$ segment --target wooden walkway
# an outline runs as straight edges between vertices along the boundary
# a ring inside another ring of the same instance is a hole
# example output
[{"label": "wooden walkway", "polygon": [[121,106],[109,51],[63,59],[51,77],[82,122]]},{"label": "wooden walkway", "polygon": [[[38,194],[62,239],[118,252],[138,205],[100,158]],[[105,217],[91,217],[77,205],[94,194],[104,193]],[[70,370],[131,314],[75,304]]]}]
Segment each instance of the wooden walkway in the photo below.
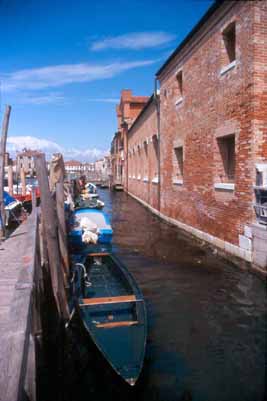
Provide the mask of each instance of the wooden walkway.
[{"label": "wooden walkway", "polygon": [[[38,218],[36,209],[31,215],[11,236],[11,237],[0,245],[0,351],[0,400],[11,401],[23,399],[25,395],[29,391],[35,393],[34,389],[27,389],[27,376],[31,374],[32,367],[30,360],[34,361],[34,355],[31,351],[32,345],[32,339],[31,334],[32,330],[34,303],[34,292],[36,257]],[[35,381],[29,380],[31,383]]]}]

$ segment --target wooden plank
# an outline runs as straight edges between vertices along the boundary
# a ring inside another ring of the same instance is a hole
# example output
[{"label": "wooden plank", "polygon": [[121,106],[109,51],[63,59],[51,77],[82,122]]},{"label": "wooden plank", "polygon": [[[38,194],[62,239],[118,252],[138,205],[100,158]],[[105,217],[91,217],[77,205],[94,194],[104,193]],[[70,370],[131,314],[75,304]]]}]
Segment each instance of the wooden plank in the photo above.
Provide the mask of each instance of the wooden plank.
[{"label": "wooden plank", "polygon": [[14,166],[10,165],[8,167],[8,182],[9,194],[12,195],[13,195],[13,167]]},{"label": "wooden plank", "polygon": [[99,328],[110,328],[123,327],[127,327],[131,326],[136,325],[140,322],[136,321],[119,321],[117,322],[112,322],[100,323],[96,324],[96,327]]},{"label": "wooden plank", "polygon": [[63,155],[60,153],[54,153],[50,162],[50,172],[49,181],[50,189],[51,191],[55,190],[56,184],[59,182],[64,182],[65,169]]},{"label": "wooden plank", "polygon": [[59,247],[57,225],[57,217],[55,207],[55,203],[52,197],[49,186],[46,164],[44,154],[36,155],[35,161],[37,176],[39,184],[41,196],[41,209],[43,218],[42,222],[44,225],[45,234],[47,245],[49,262],[53,291],[59,314],[62,314],[64,319],[68,319],[69,315],[68,305],[64,285],[64,278],[61,266],[61,261]]},{"label": "wooden plank", "polygon": [[4,237],[5,235],[5,212],[3,195],[4,185],[5,163],[6,144],[7,138],[8,128],[11,110],[11,106],[7,105],[6,107],[2,128],[2,132],[0,148],[0,239]]},{"label": "wooden plank", "polygon": [[21,168],[20,171],[20,175],[22,190],[22,195],[26,195],[26,177],[25,173],[24,168]]},{"label": "wooden plank", "polygon": [[78,304],[81,306],[108,304],[121,303],[136,302],[137,300],[135,296],[136,295],[128,295],[126,296],[107,297],[93,298],[84,298],[82,304]]},{"label": "wooden plank", "polygon": [[30,336],[29,343],[29,348],[27,357],[26,372],[25,383],[24,385],[25,399],[32,401],[36,401],[36,364],[35,341],[31,334]]},{"label": "wooden plank", "polygon": [[[17,269],[17,279],[10,291],[12,295],[8,306],[2,317],[0,331],[0,347],[1,351],[0,366],[0,400],[10,401],[22,399],[28,352],[29,340],[31,328],[32,310],[32,302],[34,283],[36,242],[37,228],[37,213],[33,213],[16,231],[16,235],[6,241],[10,246],[7,246],[2,255],[2,262],[6,254],[5,270],[9,273],[9,247],[13,244],[13,254],[16,255],[19,265]],[[23,243],[23,246],[18,246],[19,243]],[[12,274],[12,283],[14,278]],[[19,233],[23,233],[22,237]]]},{"label": "wooden plank", "polygon": [[32,211],[34,211],[35,210],[37,205],[36,202],[36,189],[34,188],[32,188],[31,195]]},{"label": "wooden plank", "polygon": [[110,253],[104,252],[101,252],[97,253],[90,253],[86,256],[95,257],[99,257],[110,256]]},{"label": "wooden plank", "polygon": [[65,217],[64,204],[64,185],[63,181],[59,181],[56,185],[56,207],[58,219],[58,231],[60,251],[62,259],[64,270],[66,274],[69,274],[69,260],[67,244],[67,233]]}]

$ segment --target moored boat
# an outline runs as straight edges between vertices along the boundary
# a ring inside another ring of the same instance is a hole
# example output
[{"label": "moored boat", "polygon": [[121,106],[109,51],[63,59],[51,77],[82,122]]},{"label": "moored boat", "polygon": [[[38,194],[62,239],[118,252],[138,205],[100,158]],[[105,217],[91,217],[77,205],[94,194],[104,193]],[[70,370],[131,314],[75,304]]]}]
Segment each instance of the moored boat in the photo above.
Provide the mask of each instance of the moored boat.
[{"label": "moored boat", "polygon": [[109,219],[106,213],[97,209],[85,208],[74,210],[71,220],[70,225],[69,238],[69,242],[72,248],[83,248],[86,244],[105,245],[110,245],[112,241],[113,231],[111,227]]},{"label": "moored boat", "polygon": [[5,191],[3,193],[5,212],[6,216],[5,220],[7,227],[10,223],[14,222],[18,222],[19,220],[22,208],[22,203]]},{"label": "moored boat", "polygon": [[113,190],[118,191],[123,191],[123,185],[119,184],[115,184],[114,186],[113,184]]},{"label": "moored boat", "polygon": [[104,189],[109,187],[109,182],[107,181],[102,181],[100,185],[100,188]]},{"label": "moored boat", "polygon": [[88,334],[111,366],[127,383],[134,386],[142,370],[145,352],[147,332],[147,321],[145,303],[141,292],[133,277],[119,260],[108,253],[92,253],[83,257],[79,263],[73,263],[71,285],[72,296],[82,322]]},{"label": "moored boat", "polygon": [[105,206],[104,202],[96,198],[89,198],[89,199],[82,197],[80,197],[76,200],[75,205],[75,209],[84,209],[88,208],[93,209],[101,209]]}]

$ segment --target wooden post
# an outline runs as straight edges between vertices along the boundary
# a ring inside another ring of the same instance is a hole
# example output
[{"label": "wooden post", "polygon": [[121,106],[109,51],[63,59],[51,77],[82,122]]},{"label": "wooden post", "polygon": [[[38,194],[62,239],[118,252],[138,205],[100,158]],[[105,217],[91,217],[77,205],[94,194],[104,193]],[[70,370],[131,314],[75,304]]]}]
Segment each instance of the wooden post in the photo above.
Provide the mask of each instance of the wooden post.
[{"label": "wooden post", "polygon": [[56,183],[60,181],[64,181],[65,170],[63,157],[61,153],[54,153],[52,159],[50,163],[50,175],[49,179],[50,183],[50,189],[51,191],[55,189]]},{"label": "wooden post", "polygon": [[44,226],[44,218],[41,214],[41,221],[39,230],[40,240],[40,252],[41,264],[45,270],[45,273],[48,274],[49,270],[49,262],[48,257],[47,244],[45,231]]},{"label": "wooden post", "polygon": [[22,188],[22,195],[26,195],[26,178],[24,168],[22,167],[20,171],[20,175]]},{"label": "wooden post", "polygon": [[0,149],[0,239],[4,237],[5,235],[5,216],[4,199],[3,194],[4,186],[5,162],[6,144],[8,129],[9,121],[11,110],[11,106],[7,105],[6,108],[3,122]]},{"label": "wooden post", "polygon": [[8,180],[9,194],[12,195],[13,195],[13,167],[14,166],[10,165],[8,167]]},{"label": "wooden post", "polygon": [[57,218],[55,208],[55,204],[50,191],[49,186],[46,164],[44,154],[36,155],[35,161],[37,176],[39,183],[41,198],[41,208],[47,244],[49,264],[51,276],[52,285],[58,312],[62,314],[63,318],[68,319],[69,313],[66,295],[64,287],[64,278],[61,266],[61,262],[58,239],[57,226]]},{"label": "wooden post", "polygon": [[67,232],[65,219],[64,204],[64,184],[62,180],[56,184],[56,205],[58,220],[58,228],[59,242],[62,259],[65,272],[67,275],[69,272],[69,261],[68,257],[67,240]]},{"label": "wooden post", "polygon": [[32,208],[32,212],[34,212],[36,208],[36,192],[35,188],[32,188],[31,197]]},{"label": "wooden post", "polygon": [[[69,265],[67,245],[67,233],[65,220],[64,205],[64,181],[65,169],[63,157],[61,153],[55,153],[52,158],[50,165],[50,177],[49,182],[51,191],[55,190],[56,194],[56,208],[58,220],[58,234],[60,250],[62,264],[64,271],[64,275],[65,279],[69,272]],[[67,280],[65,280],[65,284],[67,287]]]}]

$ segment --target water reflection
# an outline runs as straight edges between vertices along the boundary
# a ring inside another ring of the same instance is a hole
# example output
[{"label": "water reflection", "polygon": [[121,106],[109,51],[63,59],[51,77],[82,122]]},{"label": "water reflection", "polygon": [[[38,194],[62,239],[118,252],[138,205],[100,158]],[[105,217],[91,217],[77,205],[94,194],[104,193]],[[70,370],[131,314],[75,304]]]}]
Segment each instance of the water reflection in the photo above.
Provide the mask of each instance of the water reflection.
[{"label": "water reflection", "polygon": [[199,245],[177,229],[162,222],[137,202],[125,194],[100,190],[101,196],[105,203],[105,211],[110,214],[114,231],[114,250],[127,266],[141,287],[147,303],[149,322],[149,333],[145,365],[142,377],[138,386],[132,390],[117,385],[105,375],[103,367],[97,354],[92,351],[88,373],[83,372],[79,387],[75,391],[75,400],[93,399],[99,401],[109,398],[118,400],[163,401],[193,400],[198,401],[264,401],[265,379],[266,337],[266,290],[264,281],[249,273],[240,270],[216,256],[207,248]]}]

